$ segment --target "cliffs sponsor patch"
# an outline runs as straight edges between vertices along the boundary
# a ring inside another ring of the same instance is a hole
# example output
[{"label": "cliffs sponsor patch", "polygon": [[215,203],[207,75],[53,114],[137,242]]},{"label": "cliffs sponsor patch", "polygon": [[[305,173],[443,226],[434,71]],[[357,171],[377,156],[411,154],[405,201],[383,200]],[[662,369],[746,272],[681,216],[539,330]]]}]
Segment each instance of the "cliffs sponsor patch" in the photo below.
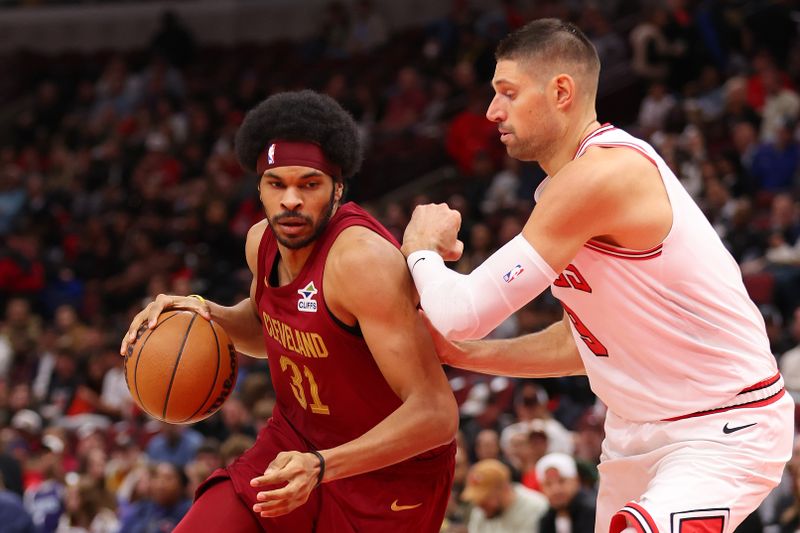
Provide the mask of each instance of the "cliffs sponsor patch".
[{"label": "cliffs sponsor patch", "polygon": [[310,281],[304,288],[297,291],[301,298],[297,304],[297,309],[302,312],[317,312],[317,301],[313,298],[318,292],[314,285],[313,281]]}]

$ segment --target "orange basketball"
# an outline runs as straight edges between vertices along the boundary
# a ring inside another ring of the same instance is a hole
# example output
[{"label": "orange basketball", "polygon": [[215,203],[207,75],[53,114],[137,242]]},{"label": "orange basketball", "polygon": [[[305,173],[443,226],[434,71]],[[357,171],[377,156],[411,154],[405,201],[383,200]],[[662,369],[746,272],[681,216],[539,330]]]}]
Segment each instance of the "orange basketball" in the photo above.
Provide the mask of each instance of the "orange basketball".
[{"label": "orange basketball", "polygon": [[213,321],[209,322],[195,312],[184,310],[168,310],[161,314],[154,329],[145,331],[128,351],[125,357],[125,376],[130,393],[139,407],[155,419],[175,424],[188,424],[207,418],[217,411],[235,386],[237,375],[237,356],[229,337],[222,327]]}]

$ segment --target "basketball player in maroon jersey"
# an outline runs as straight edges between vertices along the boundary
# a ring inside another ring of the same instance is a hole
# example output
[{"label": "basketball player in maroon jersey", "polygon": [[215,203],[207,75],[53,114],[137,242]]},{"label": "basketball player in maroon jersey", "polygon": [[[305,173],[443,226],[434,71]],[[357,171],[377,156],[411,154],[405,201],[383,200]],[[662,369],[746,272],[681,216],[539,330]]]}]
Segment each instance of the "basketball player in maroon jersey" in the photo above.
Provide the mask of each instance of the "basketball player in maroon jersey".
[{"label": "basketball player in maroon jersey", "polygon": [[143,322],[153,328],[157,316],[167,308],[189,308],[225,327],[239,352],[268,359],[277,400],[273,416],[252,447],[227,468],[216,471],[199,487],[194,504],[176,531],[364,532],[379,531],[435,532],[440,529],[452,484],[457,408],[429,335],[416,310],[416,294],[397,242],[379,223],[354,203],[341,204],[345,182],[360,166],[361,152],[356,126],[351,117],[331,98],[309,91],[275,94],[248,113],[237,135],[236,148],[241,164],[259,175],[258,189],[267,218],[250,229],[246,243],[247,262],[253,274],[250,297],[229,308],[200,298],[160,295],[135,317],[121,347],[124,354]]}]

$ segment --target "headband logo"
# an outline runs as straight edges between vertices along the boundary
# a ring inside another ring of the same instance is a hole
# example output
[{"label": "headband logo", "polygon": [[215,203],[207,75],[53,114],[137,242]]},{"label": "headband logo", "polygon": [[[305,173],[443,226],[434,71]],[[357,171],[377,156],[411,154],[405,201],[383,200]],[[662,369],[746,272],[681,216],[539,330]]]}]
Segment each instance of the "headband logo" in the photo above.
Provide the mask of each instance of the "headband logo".
[{"label": "headband logo", "polygon": [[269,147],[267,155],[269,165],[273,165],[275,161],[274,157],[275,153],[276,144],[274,143],[269,146]]}]

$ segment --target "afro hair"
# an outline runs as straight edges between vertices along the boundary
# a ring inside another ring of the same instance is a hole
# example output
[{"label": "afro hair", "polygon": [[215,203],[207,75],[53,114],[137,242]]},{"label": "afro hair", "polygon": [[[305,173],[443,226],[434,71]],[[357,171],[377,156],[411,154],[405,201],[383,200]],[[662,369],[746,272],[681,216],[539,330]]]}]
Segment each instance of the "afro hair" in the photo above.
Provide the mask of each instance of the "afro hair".
[{"label": "afro hair", "polygon": [[308,90],[277,93],[269,97],[247,113],[237,133],[235,142],[237,156],[241,165],[248,170],[255,172],[259,155],[270,141],[277,140],[314,142],[319,145],[327,158],[341,168],[344,181],[350,178],[359,170],[362,159],[362,148],[356,124],[350,114],[346,111],[331,97]]}]

